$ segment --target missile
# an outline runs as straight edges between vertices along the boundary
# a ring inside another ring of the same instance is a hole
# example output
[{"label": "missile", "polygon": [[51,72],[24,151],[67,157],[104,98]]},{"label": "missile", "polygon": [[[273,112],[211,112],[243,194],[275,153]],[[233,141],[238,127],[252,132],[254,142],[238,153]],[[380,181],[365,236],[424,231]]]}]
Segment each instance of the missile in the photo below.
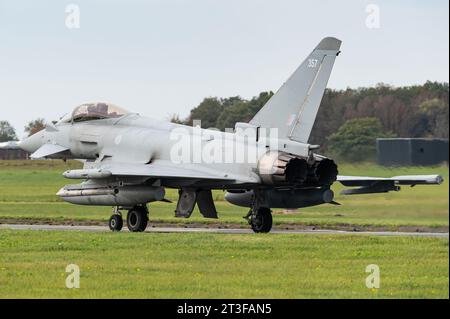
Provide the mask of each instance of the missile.
[{"label": "missile", "polygon": [[101,179],[108,178],[112,176],[111,172],[107,170],[97,169],[76,169],[74,170],[70,170],[63,172],[63,176],[68,179]]}]

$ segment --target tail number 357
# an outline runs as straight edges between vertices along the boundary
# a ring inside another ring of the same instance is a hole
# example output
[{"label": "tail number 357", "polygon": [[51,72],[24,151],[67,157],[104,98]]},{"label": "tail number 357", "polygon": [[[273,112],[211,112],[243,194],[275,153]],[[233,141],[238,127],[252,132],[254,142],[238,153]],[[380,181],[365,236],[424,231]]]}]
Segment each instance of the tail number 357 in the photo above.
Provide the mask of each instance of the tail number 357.
[{"label": "tail number 357", "polygon": [[308,68],[313,68],[317,67],[318,61],[317,59],[308,59]]}]

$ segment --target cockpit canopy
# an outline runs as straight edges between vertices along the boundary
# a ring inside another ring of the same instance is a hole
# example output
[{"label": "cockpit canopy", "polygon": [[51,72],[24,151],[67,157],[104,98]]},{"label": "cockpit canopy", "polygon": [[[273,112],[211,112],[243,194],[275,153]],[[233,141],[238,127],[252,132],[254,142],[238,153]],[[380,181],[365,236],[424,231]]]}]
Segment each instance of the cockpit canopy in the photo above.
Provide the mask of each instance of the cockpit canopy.
[{"label": "cockpit canopy", "polygon": [[129,112],[118,106],[109,103],[100,102],[96,103],[89,103],[83,104],[75,108],[71,114],[68,114],[61,119],[61,122],[80,122],[85,121],[105,119],[112,118],[118,118],[124,115],[129,114]]}]

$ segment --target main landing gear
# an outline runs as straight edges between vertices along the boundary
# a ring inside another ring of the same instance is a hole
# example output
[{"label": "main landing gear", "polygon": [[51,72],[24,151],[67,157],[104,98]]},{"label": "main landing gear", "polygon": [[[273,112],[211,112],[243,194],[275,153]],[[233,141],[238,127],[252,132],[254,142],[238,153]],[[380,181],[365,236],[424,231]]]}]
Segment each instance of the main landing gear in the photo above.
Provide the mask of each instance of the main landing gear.
[{"label": "main landing gear", "polygon": [[252,201],[252,205],[250,210],[246,216],[244,217],[248,222],[255,233],[267,233],[271,231],[273,221],[272,218],[272,213],[270,209],[267,204],[266,195],[263,190],[254,190],[254,195]]},{"label": "main landing gear", "polygon": [[[127,218],[127,226],[130,232],[143,232],[146,228],[149,220],[148,216],[149,212],[146,206],[136,206],[128,211]],[[123,220],[122,215],[118,208],[116,207],[113,214],[110,218],[108,223],[110,230],[115,231],[120,231],[123,226]]]},{"label": "main landing gear", "polygon": [[252,229],[256,233],[267,233],[271,231],[273,221],[271,211],[269,208],[263,207],[256,208],[258,209],[252,208],[245,218],[247,219]]}]

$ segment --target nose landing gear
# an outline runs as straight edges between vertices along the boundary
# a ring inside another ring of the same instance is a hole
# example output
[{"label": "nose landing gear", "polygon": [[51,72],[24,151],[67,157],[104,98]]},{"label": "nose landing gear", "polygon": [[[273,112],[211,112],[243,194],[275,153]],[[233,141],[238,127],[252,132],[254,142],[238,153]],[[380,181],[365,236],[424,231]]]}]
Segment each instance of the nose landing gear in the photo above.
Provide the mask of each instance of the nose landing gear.
[{"label": "nose landing gear", "polygon": [[110,218],[108,224],[111,231],[119,231],[122,229],[123,225],[123,219],[121,215],[119,214],[113,214]]}]

